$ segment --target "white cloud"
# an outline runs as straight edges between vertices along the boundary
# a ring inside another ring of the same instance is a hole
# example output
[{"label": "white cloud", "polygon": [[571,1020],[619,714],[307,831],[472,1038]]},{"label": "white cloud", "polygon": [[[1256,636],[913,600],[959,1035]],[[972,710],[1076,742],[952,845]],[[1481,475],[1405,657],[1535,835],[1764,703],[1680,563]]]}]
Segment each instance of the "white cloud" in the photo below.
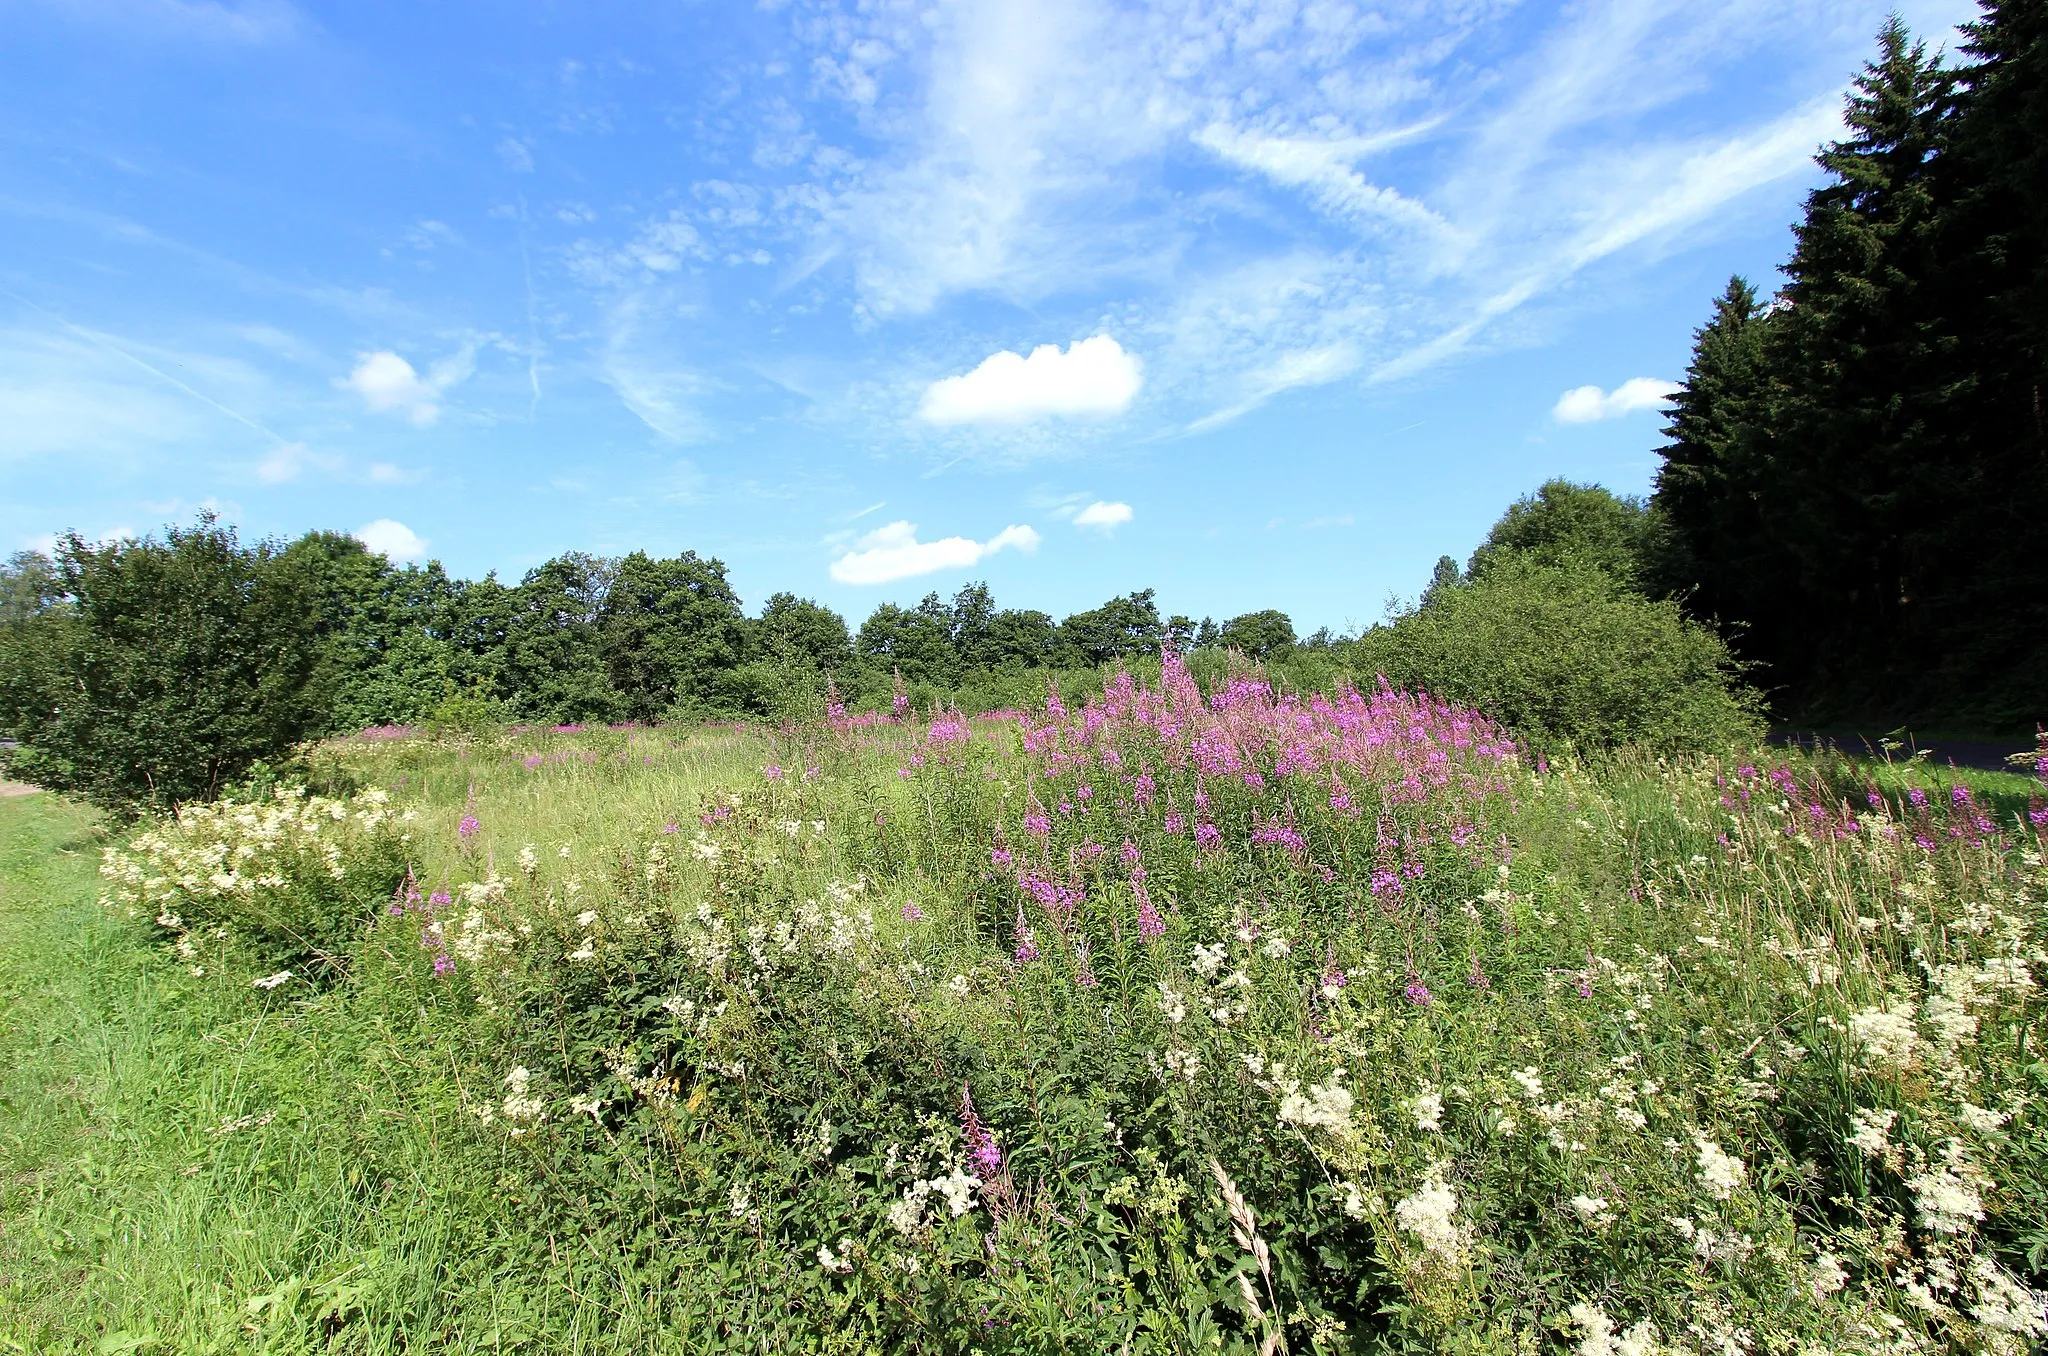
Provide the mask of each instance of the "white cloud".
[{"label": "white cloud", "polygon": [[1353,166],[1358,159],[1426,132],[1433,123],[1424,123],[1370,137],[1320,138],[1289,137],[1245,132],[1217,122],[1199,132],[1194,140],[1230,163],[1262,173],[1277,184],[1304,189],[1327,213],[1358,219],[1381,219],[1413,228],[1440,230],[1447,226],[1442,217],[1423,204],[1393,189],[1369,183]]},{"label": "white cloud", "polygon": [[381,553],[395,563],[401,563],[421,560],[426,556],[430,543],[404,524],[390,518],[381,518],[359,527],[353,535],[373,552]]},{"label": "white cloud", "polygon": [[1111,336],[1101,335],[1072,343],[1064,352],[1054,344],[1039,345],[1027,358],[1007,349],[993,354],[968,373],[935,381],[925,390],[919,409],[920,417],[933,424],[1016,424],[1054,415],[1115,415],[1129,408],[1142,383],[1142,364]]},{"label": "white cloud", "polygon": [[1561,423],[1585,423],[1620,417],[1633,413],[1666,408],[1670,398],[1680,387],[1675,383],[1657,378],[1638,377],[1627,380],[1610,392],[1604,392],[1598,385],[1588,385],[1572,389],[1560,396],[1552,411],[1553,417]]},{"label": "white cloud", "polygon": [[881,584],[942,570],[966,568],[1003,549],[1013,547],[1028,553],[1036,550],[1041,536],[1028,525],[1010,525],[985,543],[958,536],[919,543],[914,524],[899,519],[860,537],[854,549],[836,559],[830,567],[831,577],[839,583],[858,585]]},{"label": "white cloud", "polygon": [[439,391],[429,382],[421,378],[409,361],[391,350],[381,350],[359,355],[356,367],[340,384],[356,392],[372,412],[395,412],[403,414],[417,425],[429,425],[439,420]]},{"label": "white cloud", "polygon": [[344,467],[344,459],[338,456],[313,452],[306,444],[297,442],[278,445],[265,455],[256,465],[256,476],[261,483],[273,485],[291,482],[308,468],[337,472]]},{"label": "white cloud", "polygon": [[496,150],[502,162],[507,170],[514,173],[531,173],[535,167],[529,147],[516,138],[507,137],[497,143]]},{"label": "white cloud", "polygon": [[476,349],[487,336],[470,336],[455,352],[431,365],[425,377],[418,373],[409,361],[390,349],[358,354],[357,364],[346,378],[338,379],[336,385],[356,392],[370,411],[400,413],[416,425],[428,426],[439,420],[443,394],[474,374]]},{"label": "white cloud", "polygon": [[1133,510],[1129,504],[1121,502],[1097,501],[1080,510],[1072,520],[1075,526],[1098,528],[1107,534],[1133,518]]}]

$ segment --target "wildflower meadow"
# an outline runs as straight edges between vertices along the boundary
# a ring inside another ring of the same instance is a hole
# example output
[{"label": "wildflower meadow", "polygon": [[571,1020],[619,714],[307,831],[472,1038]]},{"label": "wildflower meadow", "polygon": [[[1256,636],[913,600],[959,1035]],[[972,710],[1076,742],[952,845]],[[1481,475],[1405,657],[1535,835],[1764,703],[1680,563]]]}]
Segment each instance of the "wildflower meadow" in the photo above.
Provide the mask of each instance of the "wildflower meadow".
[{"label": "wildflower meadow", "polygon": [[[2003,778],[1783,752],[1550,758],[1469,709],[1386,686],[1293,692],[1245,666],[1203,689],[1169,651],[1152,683],[1120,672],[1097,697],[969,718],[941,708],[768,726],[530,727],[433,736],[387,727],[311,749],[300,777],[255,787],[104,845],[83,965],[154,1005],[159,1058],[79,1060],[74,1120],[12,1135],[0,1262],[0,1339],[18,1350],[283,1351],[1571,1352],[1578,1356],[1969,1352],[2021,1356],[2048,1337],[2048,1063],[2041,1059],[2048,761]],[[65,1042],[50,980],[20,1053],[51,1068]],[[51,820],[44,868],[87,888]]]}]

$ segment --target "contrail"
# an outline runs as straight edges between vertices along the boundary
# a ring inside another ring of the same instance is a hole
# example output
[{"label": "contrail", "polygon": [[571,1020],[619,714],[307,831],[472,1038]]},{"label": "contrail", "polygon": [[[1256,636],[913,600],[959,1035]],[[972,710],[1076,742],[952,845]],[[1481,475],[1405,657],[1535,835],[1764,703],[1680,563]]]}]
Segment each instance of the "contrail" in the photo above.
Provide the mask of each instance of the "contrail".
[{"label": "contrail", "polygon": [[292,441],[136,356],[104,336],[67,320],[43,307],[1,287],[0,292],[26,307],[44,316],[73,334],[118,356],[232,419],[262,434],[277,444],[284,445]]}]

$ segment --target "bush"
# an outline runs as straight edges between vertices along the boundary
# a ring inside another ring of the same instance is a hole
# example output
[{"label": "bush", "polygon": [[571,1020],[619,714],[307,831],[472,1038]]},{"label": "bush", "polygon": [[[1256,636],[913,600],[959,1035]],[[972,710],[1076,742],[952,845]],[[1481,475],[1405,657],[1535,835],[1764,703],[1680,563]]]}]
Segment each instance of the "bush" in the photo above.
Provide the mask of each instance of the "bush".
[{"label": "bush", "polygon": [[165,538],[88,545],[74,533],[61,544],[58,565],[63,591],[74,600],[71,619],[50,615],[17,632],[22,654],[10,664],[8,716],[23,747],[11,759],[15,772],[49,789],[74,793],[123,815],[209,798],[259,760],[274,760],[322,724],[325,705],[319,682],[318,600],[307,572],[282,560],[269,542],[248,549],[208,514],[193,529],[168,529]]},{"label": "bush", "polygon": [[346,801],[308,794],[303,788],[279,786],[267,799],[186,806],[168,823],[137,836],[126,848],[109,848],[102,867],[110,903],[154,920],[188,961],[221,936],[252,946],[266,963],[311,980],[329,979],[346,968],[348,950],[382,903],[391,900],[405,876],[404,839],[397,826],[413,816],[392,816],[386,791],[371,788]]},{"label": "bush", "polygon": [[1718,634],[1683,617],[1675,603],[1644,598],[1599,566],[1570,558],[1553,564],[1508,555],[1475,581],[1439,590],[1429,605],[1366,633],[1349,650],[1354,670],[1477,708],[1539,745],[1591,748],[1638,743],[1661,749],[1713,748],[1756,735],[1759,729],[1759,696],[1739,682],[1739,667]]}]

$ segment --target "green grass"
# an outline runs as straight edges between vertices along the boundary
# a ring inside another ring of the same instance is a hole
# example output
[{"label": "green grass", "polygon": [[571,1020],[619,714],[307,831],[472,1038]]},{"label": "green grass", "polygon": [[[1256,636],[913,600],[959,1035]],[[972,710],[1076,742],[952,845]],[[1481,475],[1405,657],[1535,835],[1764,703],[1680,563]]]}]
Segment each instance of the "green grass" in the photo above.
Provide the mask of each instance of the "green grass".
[{"label": "green grass", "polygon": [[[461,1128],[453,1078],[409,1028],[413,1015],[354,1008],[331,993],[308,1002],[252,1000],[238,975],[191,976],[97,906],[99,840],[91,814],[47,795],[0,802],[0,998],[8,1015],[0,1053],[0,1346],[26,1352],[312,1351],[343,1332],[346,1350],[495,1350],[489,1265],[505,1241],[518,1203],[495,1192],[489,1156]],[[577,1307],[564,1289],[556,1307]]]},{"label": "green grass", "polygon": [[[1209,1178],[1212,1153],[1238,1177],[1273,1248],[1294,1350],[1561,1353],[1584,1335],[1575,1302],[1662,1324],[1656,1356],[1692,1349],[1683,1324],[1748,1325],[1765,1351],[1887,1350],[1855,1325],[1903,1308],[1887,1228],[1913,1229],[1913,1266],[1982,1252],[2039,1286],[2048,1252],[2037,996],[1979,995],[1958,1057],[1879,1068],[1842,1034],[1847,1021],[1905,1002],[1930,1042],[1939,968],[2039,952],[2048,875],[2022,813],[2034,783],[1997,774],[1795,758],[1796,806],[1736,760],[1635,755],[1505,772],[1501,791],[1451,802],[1514,848],[1512,868],[1437,856],[1405,906],[1351,908],[1280,850],[1237,842],[1207,859],[1128,803],[1111,767],[1096,768],[1098,834],[1141,841],[1170,930],[1140,943],[1121,871],[1091,880],[1097,979],[1077,981],[1051,922],[1039,920],[1042,961],[1012,963],[1017,882],[990,873],[991,842],[1027,845],[1025,788],[1052,789],[1001,724],[957,764],[913,730],[769,738],[724,728],[326,745],[313,759],[316,785],[387,788],[422,892],[503,880],[487,911],[522,940],[437,977],[418,914],[377,916],[332,986],[251,987],[276,964],[185,917],[198,954],[180,959],[171,931],[102,907],[96,820],[53,796],[0,803],[0,1352],[611,1352],[960,1349],[1257,1350],[1262,1331],[1234,1279],[1250,1265]],[[908,1179],[962,1162],[956,1098],[967,1081],[1026,1193],[1014,1210],[934,1219],[914,1243],[887,1220]],[[2012,852],[1957,840],[1908,851],[1877,809],[1853,836],[1784,831],[1845,800],[1860,815],[1867,776],[1893,805],[1920,786],[1944,816],[1962,784],[2024,837]],[[1992,1177],[1982,1231],[1961,1242],[1919,1228],[1910,1179],[1960,1136]],[[1432,1264],[1392,1213],[1437,1172],[1455,1183],[1471,1269]],[[1369,872],[1381,820],[1323,813],[1320,781],[1290,793],[1316,848]],[[1356,1121],[1318,1132],[1284,1118],[1282,1084],[1336,1084],[1355,1089]],[[1895,1109],[1896,1162],[1843,1147],[1853,1110]],[[1736,1153],[1748,1176],[1733,1196],[1703,1190],[1696,1136]],[[550,1109],[522,1128],[504,1099],[509,1068],[530,1067]],[[1853,1287],[1823,1304],[1803,1277],[1828,1248],[1849,1260]],[[1673,1232],[1674,1215],[1744,1240],[1740,1256],[1710,1258]],[[1242,840],[1255,793],[1212,780],[1221,820]],[[839,946],[818,905],[870,917],[869,939]],[[710,909],[755,943],[706,960]],[[826,1271],[818,1250],[852,1239],[859,1267]],[[1212,939],[1241,985],[1191,963]],[[1161,1074],[1161,1054],[1199,1053],[1203,1074]],[[1340,962],[1351,981],[1305,1006],[1304,995]],[[1442,1126],[1422,1126],[1413,1098],[1441,1095]],[[1599,1197],[1616,1217],[1591,1224],[1572,1201]],[[1231,931],[1256,906],[1261,946]],[[1422,977],[1437,997],[1418,1007],[1403,986]],[[763,946],[792,921],[803,946]]]}]

